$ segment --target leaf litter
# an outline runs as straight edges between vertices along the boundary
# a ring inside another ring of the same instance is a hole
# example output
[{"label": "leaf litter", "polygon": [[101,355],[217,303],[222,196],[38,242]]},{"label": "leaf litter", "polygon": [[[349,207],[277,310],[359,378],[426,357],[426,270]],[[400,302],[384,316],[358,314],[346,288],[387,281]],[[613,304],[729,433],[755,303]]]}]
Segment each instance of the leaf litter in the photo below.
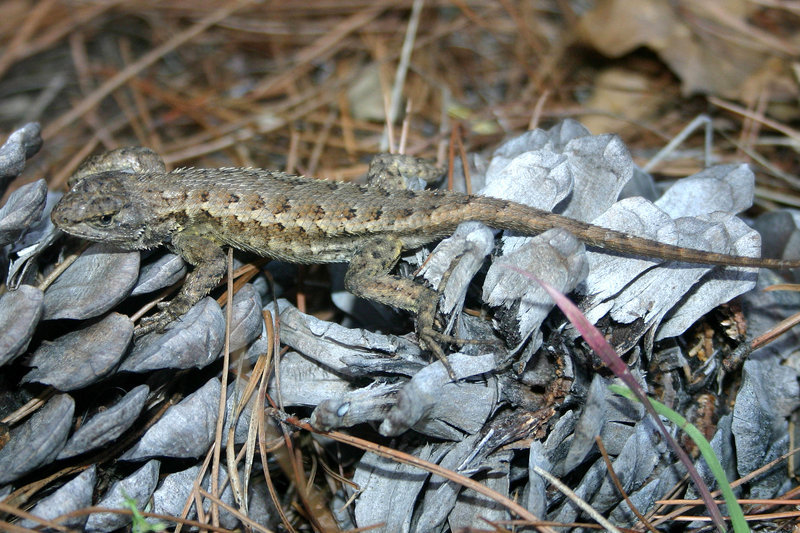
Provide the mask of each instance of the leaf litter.
[{"label": "leaf litter", "polygon": [[[742,293],[742,303],[769,314],[772,303],[753,291],[758,276],[748,269],[688,267],[612,255],[588,249],[558,229],[533,238],[494,233],[477,224],[467,224],[428,253],[409,254],[398,268],[443,290],[442,318],[446,331],[459,337],[484,340],[449,356],[460,382],[451,383],[443,366],[420,352],[408,322],[347,298],[333,299],[346,315],[341,324],[303,312],[286,298],[273,303],[271,290],[290,295],[291,283],[281,278],[272,290],[261,273],[234,294],[231,348],[245,358],[244,371],[258,367],[261,354],[272,353],[277,370],[264,386],[281,407],[325,429],[345,428],[475,479],[506,496],[515,497],[536,516],[561,522],[587,521],[582,512],[535,473],[535,466],[559,476],[598,511],[624,527],[638,521],[611,484],[594,439],[601,437],[632,501],[645,514],[669,493],[684,473],[642,411],[607,392],[613,377],[601,369],[543,293],[508,266],[532,272],[574,297],[591,321],[606,331],[646,390],[668,396],[675,407],[691,406],[697,390],[719,388],[720,354],[707,353],[703,362],[683,354],[699,320]],[[122,327],[107,325],[135,313],[153,295],[174,285],[186,271],[181,261],[159,249],[145,256],[92,247],[40,291],[37,285],[74,246],[47,229],[49,211],[58,195],[46,194],[42,181],[18,188],[0,209],[0,236],[6,236],[4,264],[14,266],[0,311],[2,362],[16,383],[7,392],[20,405],[47,385],[61,391],[30,417],[15,423],[0,456],[8,465],[5,494],[34,478],[103,452],[125,464],[110,471],[117,484],[98,491],[94,468],[54,483],[55,492],[37,501],[32,514],[47,518],[91,504],[124,508],[120,487],[144,509],[152,495],[156,510],[179,516],[215,435],[225,323],[223,308],[209,297],[166,331],[129,342],[127,317]],[[469,178],[478,193],[508,198],[598,224],[684,245],[740,254],[758,253],[759,236],[736,216],[751,206],[756,188],[752,169],[739,163],[716,165],[679,180],[662,194],[627,198],[625,185],[635,180],[640,191],[659,190],[652,176],[638,169],[625,142],[615,135],[593,135],[576,121],[565,120],[548,129],[536,129],[469,153]],[[342,528],[387,524],[384,530],[453,530],[516,518],[506,508],[455,483],[371,453],[343,455],[322,436],[309,445],[328,463],[339,458],[349,483],[334,483],[326,503]],[[734,408],[711,424],[712,442],[731,478],[749,474],[789,450],[787,419],[798,407],[797,375],[783,351],[746,361],[740,387],[724,391]],[[0,152],[0,169],[8,181],[21,174],[26,161],[41,145],[35,123],[15,132]],[[278,511],[268,503],[264,476],[249,480],[250,516],[264,527],[279,528]],[[796,237],[796,227],[767,220],[792,215],[774,212],[757,223],[770,254],[781,254]],[[791,481],[777,468],[752,481],[743,493],[768,499],[787,492]],[[726,96],[746,95],[746,84],[724,90],[700,82],[673,63],[679,59],[645,39],[684,80],[684,91],[711,90]],[[304,490],[291,486],[285,465],[261,465],[282,481],[278,502],[284,510]],[[124,515],[93,514],[83,527],[106,532],[125,525]],[[263,315],[278,317],[281,340],[291,351],[273,354],[272,325],[264,326]],[[394,322],[396,335],[356,327],[373,321],[378,313]],[[239,87],[269,95],[270,83],[255,86],[245,73]],[[267,419],[261,429],[279,443],[280,426]],[[229,414],[243,392],[238,387],[225,392]],[[221,525],[237,528],[241,520],[228,513]],[[172,493],[183,495],[167,507],[161,498]],[[747,316],[767,329],[774,322]],[[171,407],[164,396],[181,390]],[[264,115],[261,125],[281,125]],[[638,117],[653,116],[650,105]],[[726,342],[742,342],[736,332]],[[321,495],[317,487],[303,498]],[[470,312],[480,306],[487,316]],[[593,44],[609,39],[594,35]]]}]

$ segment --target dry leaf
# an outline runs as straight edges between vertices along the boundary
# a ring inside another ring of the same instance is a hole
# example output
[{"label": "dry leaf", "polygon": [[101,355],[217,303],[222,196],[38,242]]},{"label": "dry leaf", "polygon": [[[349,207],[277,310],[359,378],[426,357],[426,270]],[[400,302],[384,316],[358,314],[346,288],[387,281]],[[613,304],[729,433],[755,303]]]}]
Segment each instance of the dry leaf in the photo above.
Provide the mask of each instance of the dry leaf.
[{"label": "dry leaf", "polygon": [[603,54],[616,58],[643,46],[655,51],[681,80],[683,94],[707,93],[750,102],[759,91],[752,90],[755,82],[761,90],[780,91],[783,98],[789,86],[791,94],[796,94],[797,86],[791,75],[791,67],[788,60],[779,59],[779,69],[775,65],[775,57],[797,55],[796,47],[756,26],[749,20],[746,3],[740,0],[709,0],[702,2],[681,2],[677,4],[660,0],[599,0],[595,7],[581,18],[579,26],[582,37]]}]

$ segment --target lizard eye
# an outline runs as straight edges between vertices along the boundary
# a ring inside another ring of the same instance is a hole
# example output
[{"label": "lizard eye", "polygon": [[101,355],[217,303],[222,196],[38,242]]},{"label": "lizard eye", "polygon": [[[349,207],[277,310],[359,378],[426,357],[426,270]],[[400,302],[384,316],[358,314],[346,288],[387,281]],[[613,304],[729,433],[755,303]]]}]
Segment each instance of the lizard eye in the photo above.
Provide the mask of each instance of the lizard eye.
[{"label": "lizard eye", "polygon": [[106,227],[111,225],[113,219],[113,215],[109,214],[104,214],[97,218],[98,225]]}]

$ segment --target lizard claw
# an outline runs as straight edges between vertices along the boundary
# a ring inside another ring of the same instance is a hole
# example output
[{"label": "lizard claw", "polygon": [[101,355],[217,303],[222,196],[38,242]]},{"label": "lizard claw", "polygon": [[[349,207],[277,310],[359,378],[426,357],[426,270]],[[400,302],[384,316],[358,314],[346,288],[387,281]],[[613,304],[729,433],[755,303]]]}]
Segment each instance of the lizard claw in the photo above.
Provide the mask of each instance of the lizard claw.
[{"label": "lizard claw", "polygon": [[487,342],[479,340],[475,340],[463,339],[440,332],[434,327],[436,312],[435,303],[437,299],[433,298],[428,300],[434,304],[432,305],[423,306],[419,311],[417,315],[417,326],[418,338],[421,346],[430,351],[440,360],[445,367],[450,378],[454,381],[458,379],[443,350],[442,345],[451,345],[462,346],[468,344],[486,344]]},{"label": "lizard claw", "polygon": [[442,344],[446,344],[450,343],[446,339],[447,335],[443,334],[432,328],[419,328],[418,337],[421,345],[432,352],[442,363],[447,371],[450,378],[454,381],[458,379],[442,348]]},{"label": "lizard claw", "polygon": [[133,334],[137,337],[156,331],[162,333],[174,321],[178,319],[191,309],[192,304],[183,299],[180,296],[169,301],[158,302],[156,306],[159,311],[151,316],[143,317],[138,325]]},{"label": "lizard claw", "polygon": [[163,302],[158,304],[158,306],[161,310],[152,316],[144,317],[140,320],[139,324],[134,330],[134,336],[139,337],[155,331],[159,332],[163,332],[169,324],[177,318],[169,309],[169,304]]},{"label": "lizard claw", "polygon": [[451,345],[462,346],[470,344],[478,344],[498,346],[502,345],[501,341],[495,340],[465,339],[445,334],[438,331],[432,326],[423,326],[421,323],[418,327],[418,338],[422,346],[432,352],[443,364],[447,370],[450,377],[454,382],[458,379],[442,348],[443,345]]},{"label": "lizard claw", "polygon": [[456,377],[442,348],[442,345],[450,344],[460,346],[475,344],[498,346],[502,345],[501,341],[493,340],[464,339],[441,333],[431,328],[428,330],[418,332],[418,337],[422,345],[433,353],[446,367],[451,378],[455,381]]},{"label": "lizard claw", "polygon": [[166,323],[162,323],[163,321],[159,319],[159,314],[151,317],[145,317],[141,319],[139,325],[134,330],[134,337],[136,338],[141,337],[151,332],[164,330],[163,329]]}]

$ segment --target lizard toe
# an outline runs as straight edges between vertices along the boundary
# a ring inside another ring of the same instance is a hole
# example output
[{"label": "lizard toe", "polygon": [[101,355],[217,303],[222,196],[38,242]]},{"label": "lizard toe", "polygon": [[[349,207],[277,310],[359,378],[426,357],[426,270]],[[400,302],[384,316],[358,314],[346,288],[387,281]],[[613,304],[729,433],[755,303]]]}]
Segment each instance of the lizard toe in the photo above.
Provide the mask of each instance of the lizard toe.
[{"label": "lizard toe", "polygon": [[444,344],[448,344],[446,339],[447,335],[442,334],[431,327],[426,328],[420,328],[418,332],[418,336],[421,346],[432,352],[442,363],[447,371],[449,376],[453,381],[457,380],[455,373],[447,358],[442,346]]}]

